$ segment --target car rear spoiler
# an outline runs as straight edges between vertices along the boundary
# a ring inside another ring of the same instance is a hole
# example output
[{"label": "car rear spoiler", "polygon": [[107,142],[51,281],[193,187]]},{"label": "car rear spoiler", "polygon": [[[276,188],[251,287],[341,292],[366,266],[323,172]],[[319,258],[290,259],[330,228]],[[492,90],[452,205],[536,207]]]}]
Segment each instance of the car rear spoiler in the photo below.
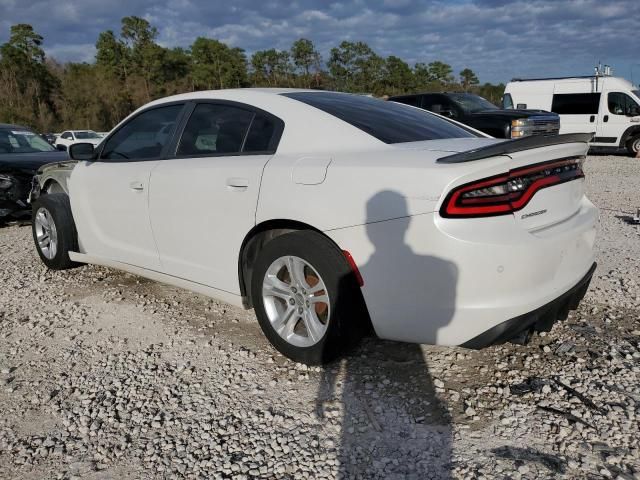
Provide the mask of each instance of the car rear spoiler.
[{"label": "car rear spoiler", "polygon": [[568,143],[588,143],[593,139],[594,133],[571,133],[566,134],[547,136],[532,136],[519,139],[510,140],[467,151],[439,158],[436,163],[460,163],[478,160],[536,148]]}]

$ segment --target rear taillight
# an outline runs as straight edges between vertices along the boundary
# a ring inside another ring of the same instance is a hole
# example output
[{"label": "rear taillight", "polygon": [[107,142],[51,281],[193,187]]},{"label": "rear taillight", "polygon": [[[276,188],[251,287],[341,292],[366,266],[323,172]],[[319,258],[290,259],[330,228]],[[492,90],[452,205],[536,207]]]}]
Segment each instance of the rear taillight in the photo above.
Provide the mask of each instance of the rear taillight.
[{"label": "rear taillight", "polygon": [[472,182],[458,187],[449,193],[440,211],[441,216],[449,218],[479,217],[509,214],[525,207],[538,190],[584,177],[582,166],[585,157],[572,157],[515,169],[507,173]]}]

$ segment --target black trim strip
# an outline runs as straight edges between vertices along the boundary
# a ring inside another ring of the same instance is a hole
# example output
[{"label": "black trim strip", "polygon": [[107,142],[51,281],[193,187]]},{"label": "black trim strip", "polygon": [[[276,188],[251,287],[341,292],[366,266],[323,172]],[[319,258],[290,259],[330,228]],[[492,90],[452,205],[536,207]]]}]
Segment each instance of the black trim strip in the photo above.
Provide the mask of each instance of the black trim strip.
[{"label": "black trim strip", "polygon": [[436,163],[443,163],[447,164],[456,163],[461,163],[483,159],[536,148],[569,143],[587,143],[593,140],[593,133],[573,133],[567,134],[547,136],[532,136],[519,139],[510,140],[464,152],[459,153],[439,158]]}]

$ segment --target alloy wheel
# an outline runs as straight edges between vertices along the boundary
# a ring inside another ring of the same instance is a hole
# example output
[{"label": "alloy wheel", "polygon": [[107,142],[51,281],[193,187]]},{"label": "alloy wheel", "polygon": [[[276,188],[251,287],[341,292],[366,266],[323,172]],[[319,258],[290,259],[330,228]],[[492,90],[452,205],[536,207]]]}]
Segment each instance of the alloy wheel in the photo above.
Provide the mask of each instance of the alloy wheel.
[{"label": "alloy wheel", "polygon": [[297,256],[284,256],[277,259],[269,266],[263,280],[262,292],[265,311],[273,329],[285,340],[292,345],[299,347],[310,347],[319,342],[324,336],[327,330],[331,312],[329,295],[324,282],[320,275],[308,262]]},{"label": "alloy wheel", "polygon": [[42,253],[46,258],[50,260],[54,258],[57,252],[58,245],[57,232],[55,224],[51,215],[47,209],[41,207],[36,214],[34,224],[37,242]]}]

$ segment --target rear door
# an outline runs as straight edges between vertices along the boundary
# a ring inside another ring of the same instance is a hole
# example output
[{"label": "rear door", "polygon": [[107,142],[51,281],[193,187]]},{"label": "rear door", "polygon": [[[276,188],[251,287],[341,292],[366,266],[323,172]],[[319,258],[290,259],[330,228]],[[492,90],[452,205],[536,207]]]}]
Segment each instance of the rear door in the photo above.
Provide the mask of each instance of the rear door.
[{"label": "rear door", "polygon": [[82,251],[88,254],[153,270],[161,268],[149,220],[148,202],[150,174],[166,151],[167,139],[157,135],[166,123],[176,124],[185,104],[172,104],[145,110],[129,120],[108,138],[96,161],[80,161],[73,169],[69,183],[71,204]]},{"label": "rear door", "polygon": [[151,175],[150,210],[151,223],[158,248],[163,271],[172,275],[233,293],[239,293],[238,274],[238,256],[244,237],[254,225],[261,178],[264,167],[273,154],[282,131],[282,122],[266,113],[241,104],[229,102],[200,102],[191,106],[192,110],[175,147],[175,156],[161,162]]}]

